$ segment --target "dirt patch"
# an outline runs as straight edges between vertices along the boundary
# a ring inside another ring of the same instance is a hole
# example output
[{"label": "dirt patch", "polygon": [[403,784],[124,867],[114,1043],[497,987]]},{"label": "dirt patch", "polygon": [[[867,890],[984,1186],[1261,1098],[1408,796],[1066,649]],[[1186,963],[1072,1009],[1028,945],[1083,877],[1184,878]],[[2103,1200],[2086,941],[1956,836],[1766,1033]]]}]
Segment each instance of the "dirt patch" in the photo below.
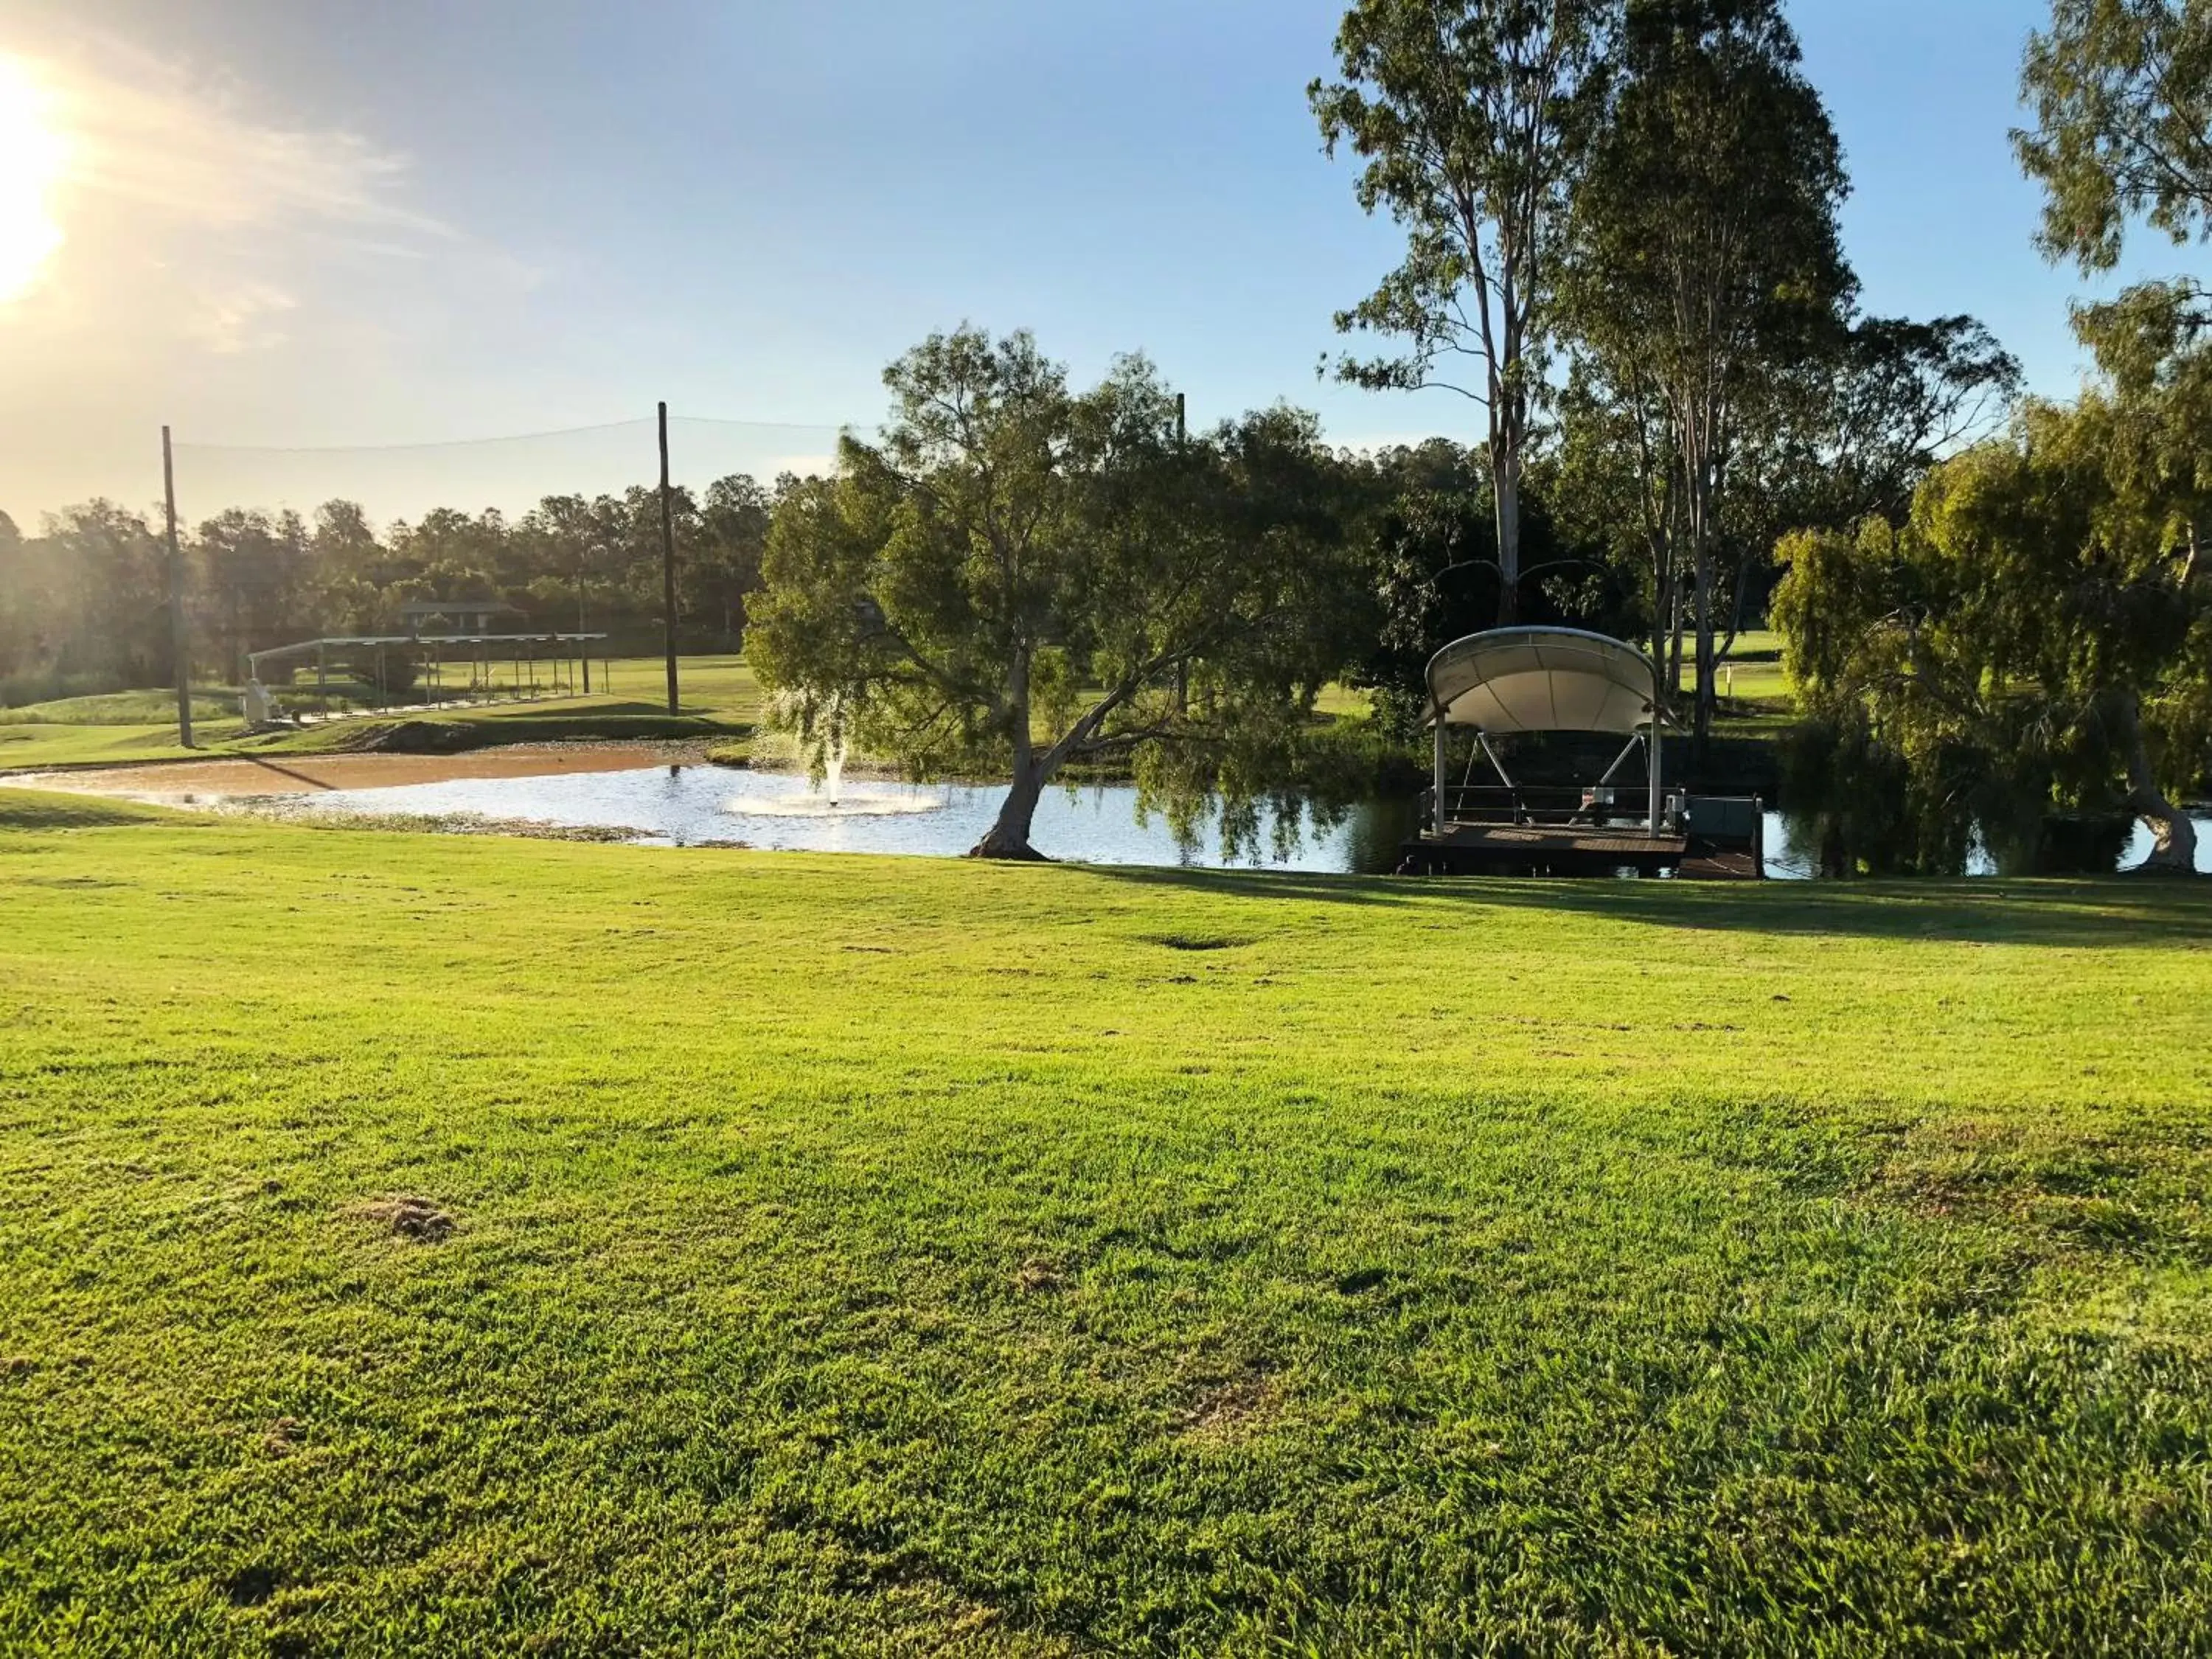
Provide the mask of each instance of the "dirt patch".
[{"label": "dirt patch", "polygon": [[456,1224],[453,1218],[430,1200],[421,1197],[402,1195],[362,1200],[347,1207],[343,1213],[348,1218],[368,1224],[397,1237],[423,1243],[441,1243],[452,1235]]},{"label": "dirt patch", "polygon": [[1171,933],[1149,936],[1149,941],[1170,950],[1189,952],[1207,952],[1243,947],[1255,942],[1252,938],[1234,936]]},{"label": "dirt patch", "polygon": [[1176,1432],[1185,1440],[1202,1446],[1227,1446],[1240,1443],[1262,1431],[1279,1414],[1283,1399],[1281,1388],[1271,1375],[1255,1370],[1208,1387],[1176,1416]]},{"label": "dirt patch", "polygon": [[229,758],[19,775],[8,780],[12,786],[120,797],[166,804],[392,787],[463,779],[535,776],[618,771],[702,761],[702,746],[695,743],[519,744],[450,755],[356,753]]},{"label": "dirt patch", "polygon": [[1024,1295],[1043,1294],[1060,1289],[1064,1283],[1064,1277],[1057,1265],[1046,1259],[1035,1257],[1024,1261],[1013,1277],[1016,1290]]}]

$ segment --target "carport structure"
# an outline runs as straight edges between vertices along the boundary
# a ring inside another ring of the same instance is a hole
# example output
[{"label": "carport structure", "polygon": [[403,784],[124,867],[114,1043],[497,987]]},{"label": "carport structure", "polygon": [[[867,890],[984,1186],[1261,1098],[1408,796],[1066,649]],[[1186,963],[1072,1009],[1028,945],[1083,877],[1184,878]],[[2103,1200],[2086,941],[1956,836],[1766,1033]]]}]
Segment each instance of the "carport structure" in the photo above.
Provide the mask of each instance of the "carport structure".
[{"label": "carport structure", "polygon": [[379,710],[401,705],[392,695],[390,666],[401,660],[412,665],[409,684],[421,685],[424,695],[406,701],[434,706],[445,702],[524,700],[576,696],[588,692],[591,658],[599,656],[605,686],[605,633],[523,632],[474,634],[397,634],[325,636],[246,653],[250,680],[262,684],[275,676],[294,677],[311,664],[315,676],[312,684],[325,715],[336,688],[358,679],[375,688]]},{"label": "carport structure", "polygon": [[[1524,627],[1491,630],[1452,641],[1436,654],[1425,671],[1434,753],[1434,781],[1422,797],[1421,831],[1401,848],[1407,873],[1692,873],[1734,876],[1759,874],[1759,802],[1691,795],[1667,786],[1663,766],[1666,703],[1660,670],[1637,647],[1609,636],[1565,628]],[[1565,786],[1516,783],[1492,738],[1540,732],[1596,733],[1626,739],[1612,764],[1593,782]],[[1464,774],[1453,783],[1453,731],[1472,733]],[[1498,782],[1476,783],[1477,770],[1486,761]]]}]

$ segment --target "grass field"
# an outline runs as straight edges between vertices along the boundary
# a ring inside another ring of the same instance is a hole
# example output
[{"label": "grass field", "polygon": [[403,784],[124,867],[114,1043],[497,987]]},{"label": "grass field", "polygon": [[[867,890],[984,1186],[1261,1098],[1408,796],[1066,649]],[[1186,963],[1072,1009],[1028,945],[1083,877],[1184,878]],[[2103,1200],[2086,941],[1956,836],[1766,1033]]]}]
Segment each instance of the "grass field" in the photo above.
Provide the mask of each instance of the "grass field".
[{"label": "grass field", "polygon": [[[613,659],[611,688],[593,665],[593,696],[483,704],[380,717],[472,726],[487,742],[541,740],[564,736],[606,738],[742,735],[761,718],[763,700],[750,668],[737,656],[702,656],[679,659],[681,717],[667,716],[663,660],[642,658]],[[0,711],[0,771],[181,758],[191,754],[177,744],[173,697],[143,690]],[[210,688],[194,693],[198,753],[318,753],[358,738],[362,722],[342,720],[299,731],[248,737],[239,716],[236,696]]]},{"label": "grass field", "polygon": [[[484,744],[566,738],[640,739],[684,736],[740,740],[749,738],[765,714],[765,701],[750,668],[738,655],[685,657],[679,661],[679,717],[667,715],[664,662],[659,658],[629,658],[592,666],[594,695],[472,705],[385,714],[366,708],[361,719],[340,720],[301,730],[248,736],[239,716],[236,694],[207,687],[194,693],[197,751],[184,750],[176,742],[173,695],[146,690],[0,710],[0,772],[183,758],[192,754],[319,753],[360,739],[366,720],[406,720],[465,726]],[[1332,685],[1320,697],[1316,712],[1333,716],[1365,714],[1370,702],[1364,691]],[[770,755],[793,747],[787,740],[769,739]]]},{"label": "grass field", "polygon": [[0,1650],[12,1653],[2185,1653],[2212,1631],[2212,896],[2200,884],[1422,884],[611,848],[200,821],[19,793],[0,807]]}]

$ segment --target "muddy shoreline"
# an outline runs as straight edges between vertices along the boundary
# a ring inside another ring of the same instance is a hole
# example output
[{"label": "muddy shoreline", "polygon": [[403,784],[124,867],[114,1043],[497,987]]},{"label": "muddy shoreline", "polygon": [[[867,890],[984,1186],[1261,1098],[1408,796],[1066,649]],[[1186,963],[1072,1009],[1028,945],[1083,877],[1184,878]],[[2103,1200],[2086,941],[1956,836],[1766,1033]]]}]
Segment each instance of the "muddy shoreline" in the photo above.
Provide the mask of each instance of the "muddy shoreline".
[{"label": "muddy shoreline", "polygon": [[110,796],[161,805],[188,805],[270,796],[304,796],[328,791],[383,787],[476,778],[501,778],[630,770],[656,766],[708,764],[708,743],[699,740],[587,741],[514,744],[441,755],[374,752],[258,757],[228,756],[9,775],[7,787]]}]

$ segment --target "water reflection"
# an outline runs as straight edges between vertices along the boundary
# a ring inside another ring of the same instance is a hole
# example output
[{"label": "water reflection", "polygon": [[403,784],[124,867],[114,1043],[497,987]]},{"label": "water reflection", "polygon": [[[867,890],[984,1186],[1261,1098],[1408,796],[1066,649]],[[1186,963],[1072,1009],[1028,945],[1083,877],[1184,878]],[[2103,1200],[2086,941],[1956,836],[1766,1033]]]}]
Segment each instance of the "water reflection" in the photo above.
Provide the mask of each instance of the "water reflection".
[{"label": "water reflection", "polygon": [[[691,845],[740,843],[763,848],[951,856],[966,853],[991,824],[1002,789],[849,781],[835,809],[799,775],[698,766],[673,766],[631,771],[475,779],[321,793],[303,803],[310,811],[440,816],[457,813],[636,831],[646,842]],[[1261,809],[1255,837],[1225,844],[1218,823],[1209,820],[1182,836],[1161,814],[1139,815],[1136,790],[1125,785],[1048,791],[1037,809],[1032,839],[1038,850],[1060,860],[1103,863],[1385,874],[1398,865],[1401,843],[1415,831],[1416,806],[1410,798],[1373,799],[1327,811],[1290,802],[1283,811]],[[1821,872],[1821,818],[1766,814],[1767,873],[1792,878]],[[2081,854],[2105,869],[2140,861],[2148,850],[2148,834],[2124,823],[2081,833]],[[2004,855],[1971,833],[1957,856],[1956,874],[2012,873]],[[2212,866],[2212,823],[2200,823],[2199,867]]]}]

